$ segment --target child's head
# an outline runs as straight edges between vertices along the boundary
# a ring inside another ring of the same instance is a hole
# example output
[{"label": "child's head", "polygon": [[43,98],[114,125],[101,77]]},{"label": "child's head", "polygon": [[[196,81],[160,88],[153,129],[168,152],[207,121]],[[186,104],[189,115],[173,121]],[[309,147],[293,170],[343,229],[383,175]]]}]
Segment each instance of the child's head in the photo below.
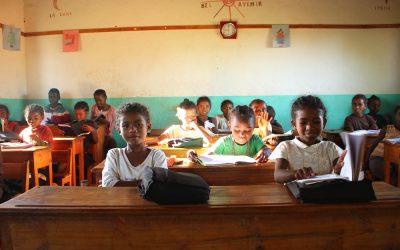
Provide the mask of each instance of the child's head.
[{"label": "child's head", "polygon": [[296,99],[292,106],[291,111],[292,125],[295,130],[299,136],[300,141],[304,142],[308,145],[311,145],[315,143],[320,135],[326,123],[327,119],[326,120],[327,111],[325,107],[320,98],[315,96],[309,95],[307,96],[302,96]]},{"label": "child's head", "polygon": [[210,111],[211,107],[211,103],[210,99],[206,96],[202,96],[197,99],[197,106],[198,112],[200,116],[208,116],[208,114]]},{"label": "child's head", "polygon": [[56,88],[51,88],[48,93],[48,97],[50,104],[54,105],[58,103],[60,99],[60,91]]},{"label": "child's head", "polygon": [[227,117],[229,117],[229,113],[233,108],[233,102],[230,100],[224,100],[223,102],[222,100],[221,107],[221,111],[222,111],[224,116]]},{"label": "child's head", "polygon": [[107,97],[106,92],[106,91],[102,89],[98,89],[93,93],[96,105],[99,109],[101,109],[105,108],[106,104]]},{"label": "child's head", "polygon": [[136,145],[143,144],[148,131],[151,129],[150,115],[147,107],[139,103],[134,102],[130,102],[125,104],[121,105],[117,111],[117,127],[120,134],[126,142],[130,145]]},{"label": "child's head", "polygon": [[41,123],[44,118],[44,110],[42,106],[36,104],[27,105],[24,111],[24,116],[26,121],[31,128],[35,128],[39,127]]},{"label": "child's head", "polygon": [[180,104],[177,108],[177,114],[176,114],[178,118],[182,123],[184,126],[188,125],[192,122],[196,120],[196,105],[191,101],[187,99],[184,99],[184,101],[180,103]]},{"label": "child's head", "polygon": [[8,120],[9,118],[9,110],[7,106],[2,104],[0,104],[0,119]]},{"label": "child's head", "polygon": [[234,141],[239,144],[244,144],[248,142],[252,136],[254,127],[255,116],[253,110],[247,106],[243,105],[237,105],[230,113],[230,120],[229,118],[230,127]]},{"label": "child's head", "polygon": [[89,112],[89,108],[88,104],[84,101],[80,101],[76,103],[74,107],[74,111],[75,119],[78,121],[82,121],[87,119],[87,116]]},{"label": "child's head", "polygon": [[267,110],[268,116],[270,119],[271,117],[273,121],[275,118],[276,113],[275,112],[274,108],[271,106],[267,106]]},{"label": "child's head", "polygon": [[367,99],[365,95],[361,94],[356,94],[352,99],[352,108],[353,114],[357,115],[358,116],[363,116],[364,112],[366,108]]},{"label": "child's head", "polygon": [[256,116],[260,116],[267,111],[267,106],[266,102],[260,99],[254,99],[249,105],[250,108],[252,109]]},{"label": "child's head", "polygon": [[379,111],[381,105],[381,101],[380,98],[375,95],[372,95],[369,99],[368,97],[368,101],[367,105],[370,112],[370,113],[375,114],[377,114]]}]

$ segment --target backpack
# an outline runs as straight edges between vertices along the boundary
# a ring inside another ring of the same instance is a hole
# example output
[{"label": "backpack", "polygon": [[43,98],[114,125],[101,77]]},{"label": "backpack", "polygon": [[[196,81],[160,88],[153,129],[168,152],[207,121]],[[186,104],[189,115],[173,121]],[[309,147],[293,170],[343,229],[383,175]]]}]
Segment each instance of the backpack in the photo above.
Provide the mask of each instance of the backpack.
[{"label": "backpack", "polygon": [[189,173],[179,173],[171,170],[155,167],[156,168],[146,167],[143,173],[143,178],[141,183],[138,187],[141,196],[145,199],[153,201],[159,204],[195,204],[206,203],[209,199],[210,187],[204,180],[204,179],[197,175]]}]

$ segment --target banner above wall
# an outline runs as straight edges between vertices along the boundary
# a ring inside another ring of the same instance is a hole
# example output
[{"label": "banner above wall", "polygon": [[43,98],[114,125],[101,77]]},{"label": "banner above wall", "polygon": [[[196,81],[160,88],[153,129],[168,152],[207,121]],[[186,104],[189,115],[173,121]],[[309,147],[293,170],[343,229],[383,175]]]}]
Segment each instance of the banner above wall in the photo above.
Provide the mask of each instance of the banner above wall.
[{"label": "banner above wall", "polygon": [[21,29],[6,25],[4,25],[3,28],[3,49],[7,50],[18,51],[20,50],[20,45]]}]

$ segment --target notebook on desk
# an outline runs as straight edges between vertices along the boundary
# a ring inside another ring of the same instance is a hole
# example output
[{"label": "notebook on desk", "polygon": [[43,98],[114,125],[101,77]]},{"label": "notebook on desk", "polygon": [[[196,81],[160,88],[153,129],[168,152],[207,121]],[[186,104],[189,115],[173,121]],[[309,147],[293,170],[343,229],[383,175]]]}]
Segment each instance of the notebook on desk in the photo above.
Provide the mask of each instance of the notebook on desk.
[{"label": "notebook on desk", "polygon": [[20,139],[17,133],[13,132],[0,132],[0,142],[16,142],[20,140]]}]

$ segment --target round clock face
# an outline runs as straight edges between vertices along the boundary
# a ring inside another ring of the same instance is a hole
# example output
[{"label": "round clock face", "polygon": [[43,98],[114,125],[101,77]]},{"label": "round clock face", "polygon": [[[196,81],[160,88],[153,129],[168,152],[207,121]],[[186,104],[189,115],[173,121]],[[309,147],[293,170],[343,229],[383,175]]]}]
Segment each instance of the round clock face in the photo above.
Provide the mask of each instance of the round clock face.
[{"label": "round clock face", "polygon": [[235,35],[237,31],[236,26],[232,23],[228,22],[224,24],[223,25],[221,28],[221,32],[224,37],[231,37]]}]

